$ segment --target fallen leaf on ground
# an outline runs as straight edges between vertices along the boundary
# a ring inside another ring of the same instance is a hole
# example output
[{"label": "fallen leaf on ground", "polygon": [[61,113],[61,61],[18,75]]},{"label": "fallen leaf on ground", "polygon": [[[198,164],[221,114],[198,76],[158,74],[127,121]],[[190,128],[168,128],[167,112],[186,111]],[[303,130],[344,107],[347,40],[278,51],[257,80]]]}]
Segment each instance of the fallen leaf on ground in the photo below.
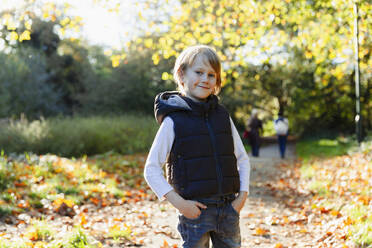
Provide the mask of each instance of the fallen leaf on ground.
[{"label": "fallen leaf on ground", "polygon": [[254,234],[252,235],[264,235],[268,233],[270,231],[265,229],[260,228],[256,228]]}]

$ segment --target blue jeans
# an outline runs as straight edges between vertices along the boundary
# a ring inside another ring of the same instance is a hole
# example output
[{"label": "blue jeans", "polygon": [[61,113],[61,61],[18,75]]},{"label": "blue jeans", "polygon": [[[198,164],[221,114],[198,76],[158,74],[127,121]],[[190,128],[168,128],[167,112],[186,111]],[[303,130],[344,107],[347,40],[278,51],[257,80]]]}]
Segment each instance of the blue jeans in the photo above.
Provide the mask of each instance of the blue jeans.
[{"label": "blue jeans", "polygon": [[286,143],[287,139],[287,135],[278,135],[278,139],[280,152],[281,158],[284,158],[285,157]]},{"label": "blue jeans", "polygon": [[195,219],[189,219],[180,214],[179,218],[178,231],[180,232],[183,242],[183,248],[209,248],[209,239],[211,239],[214,248],[236,248],[241,247],[241,242],[239,222],[239,213],[232,207],[231,202],[236,196],[231,195],[228,197],[215,197],[196,199],[194,200],[207,205],[207,209],[201,209],[201,213],[199,217]]}]

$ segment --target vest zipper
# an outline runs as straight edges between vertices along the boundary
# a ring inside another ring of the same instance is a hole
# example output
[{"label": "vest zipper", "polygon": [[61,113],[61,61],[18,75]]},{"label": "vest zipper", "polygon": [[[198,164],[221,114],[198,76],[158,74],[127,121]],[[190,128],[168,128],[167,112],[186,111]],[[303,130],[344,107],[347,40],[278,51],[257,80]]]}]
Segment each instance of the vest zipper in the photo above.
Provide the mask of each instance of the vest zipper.
[{"label": "vest zipper", "polygon": [[216,164],[216,169],[218,182],[218,194],[221,195],[222,195],[222,173],[220,164],[218,159],[216,145],[215,141],[215,137],[212,129],[210,125],[208,117],[208,113],[206,113],[205,116],[205,122],[207,126],[212,145],[214,156]]}]

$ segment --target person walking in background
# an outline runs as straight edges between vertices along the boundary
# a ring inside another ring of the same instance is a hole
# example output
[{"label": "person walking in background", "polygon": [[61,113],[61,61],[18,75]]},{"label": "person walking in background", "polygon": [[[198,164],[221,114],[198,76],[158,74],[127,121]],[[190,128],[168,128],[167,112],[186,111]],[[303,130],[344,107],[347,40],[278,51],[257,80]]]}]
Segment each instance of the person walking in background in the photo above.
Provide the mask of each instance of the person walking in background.
[{"label": "person walking in background", "polygon": [[278,139],[280,155],[281,155],[281,159],[285,157],[285,153],[287,140],[289,125],[288,119],[283,116],[283,112],[279,112],[278,117],[274,122],[274,128],[276,132]]},{"label": "person walking in background", "polygon": [[252,150],[252,156],[257,157],[259,156],[260,138],[260,133],[262,133],[263,129],[262,121],[258,118],[258,112],[255,108],[254,110],[253,108],[251,116],[248,121],[247,124],[247,129],[249,133],[248,139]]},{"label": "person walking in background", "polygon": [[[208,247],[211,239],[214,247],[241,247],[241,240],[239,222],[239,214],[248,196],[250,167],[249,159],[237,130],[228,112],[219,102],[217,95],[221,88],[221,63],[215,51],[210,47],[201,45],[190,47],[181,53],[177,59],[174,69],[174,77],[178,85],[179,91],[171,91],[160,93],[155,100],[155,116],[160,126],[152,145],[145,166],[144,175],[147,182],[159,199],[166,199],[180,212],[178,228],[182,238],[184,248]],[[167,181],[164,176],[162,166],[167,166]]]}]

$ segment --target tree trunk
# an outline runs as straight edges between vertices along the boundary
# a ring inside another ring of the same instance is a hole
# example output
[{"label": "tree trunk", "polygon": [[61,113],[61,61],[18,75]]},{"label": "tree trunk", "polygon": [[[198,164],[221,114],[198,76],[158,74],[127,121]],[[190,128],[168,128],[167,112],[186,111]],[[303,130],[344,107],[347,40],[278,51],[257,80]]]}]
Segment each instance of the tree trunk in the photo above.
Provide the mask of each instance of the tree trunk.
[{"label": "tree trunk", "polygon": [[285,98],[281,96],[277,96],[277,98],[279,105],[279,113],[283,114],[284,116],[285,114],[285,109],[287,104],[285,99],[283,99]]}]

